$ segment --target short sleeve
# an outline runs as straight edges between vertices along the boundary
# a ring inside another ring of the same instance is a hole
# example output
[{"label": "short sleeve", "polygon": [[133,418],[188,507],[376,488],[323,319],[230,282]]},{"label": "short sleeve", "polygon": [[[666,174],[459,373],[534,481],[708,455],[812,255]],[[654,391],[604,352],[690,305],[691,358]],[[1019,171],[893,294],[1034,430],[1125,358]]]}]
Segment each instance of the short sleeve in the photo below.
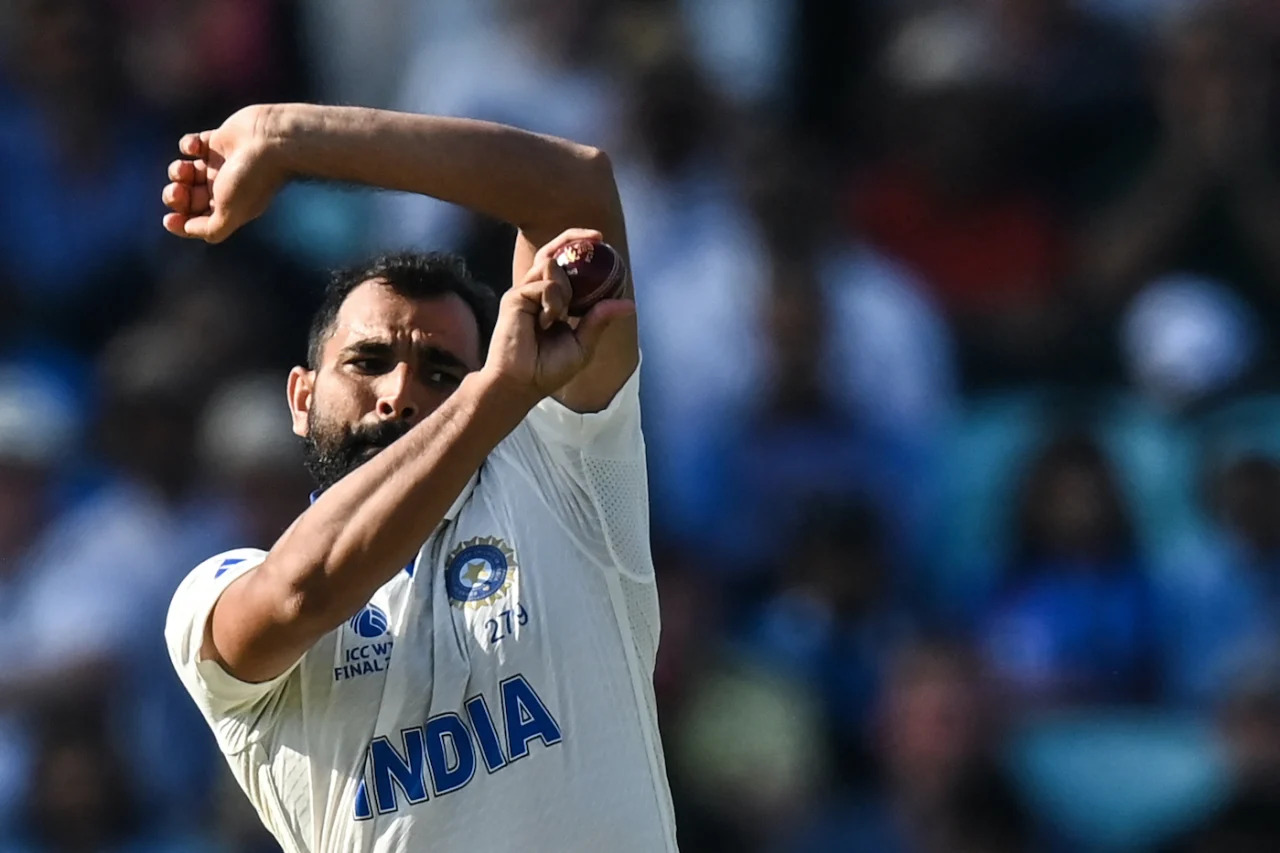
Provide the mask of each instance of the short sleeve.
[{"label": "short sleeve", "polygon": [[262,702],[276,693],[294,668],[267,682],[251,683],[240,681],[225,671],[218,662],[200,658],[207,623],[218,599],[231,584],[260,565],[266,558],[266,552],[256,549],[241,549],[222,553],[199,565],[181,583],[171,602],[166,622],[165,637],[171,662],[184,686],[214,728],[225,751],[231,751],[243,745],[224,741],[229,730],[217,724],[229,717],[255,711]]},{"label": "short sleeve", "polygon": [[643,458],[644,448],[640,422],[639,384],[640,370],[638,366],[604,410],[591,413],[579,413],[570,409],[552,397],[543,398],[526,418],[526,422],[539,438],[552,448],[560,448],[599,458],[624,459],[638,457]]},{"label": "short sleeve", "polygon": [[617,567],[624,575],[643,580],[653,576],[649,539],[648,491],[639,397],[639,366],[604,410],[593,413],[576,413],[550,397],[540,402],[505,443],[505,451],[525,470],[569,530],[600,563]]}]

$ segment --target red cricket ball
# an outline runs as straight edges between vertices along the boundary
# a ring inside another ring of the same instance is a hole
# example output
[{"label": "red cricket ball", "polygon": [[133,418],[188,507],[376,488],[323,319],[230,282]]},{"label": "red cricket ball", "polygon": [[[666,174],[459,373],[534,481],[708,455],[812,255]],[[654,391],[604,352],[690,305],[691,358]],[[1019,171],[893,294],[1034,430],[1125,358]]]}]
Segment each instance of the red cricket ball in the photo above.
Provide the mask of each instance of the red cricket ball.
[{"label": "red cricket ball", "polygon": [[620,296],[624,290],[627,272],[625,265],[619,253],[606,243],[587,240],[575,240],[562,247],[555,257],[555,262],[565,270],[573,290],[573,295],[568,310],[569,314],[576,317],[583,316],[590,307],[601,300]]}]

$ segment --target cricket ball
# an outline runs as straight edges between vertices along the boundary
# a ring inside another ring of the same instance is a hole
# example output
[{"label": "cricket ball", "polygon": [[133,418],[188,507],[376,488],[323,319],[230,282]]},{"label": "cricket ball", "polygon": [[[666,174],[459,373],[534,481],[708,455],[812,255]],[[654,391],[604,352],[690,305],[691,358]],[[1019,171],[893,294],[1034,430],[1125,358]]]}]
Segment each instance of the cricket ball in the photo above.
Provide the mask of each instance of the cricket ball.
[{"label": "cricket ball", "polygon": [[606,243],[587,240],[575,240],[563,246],[553,259],[565,271],[572,287],[573,295],[568,308],[568,314],[577,317],[583,316],[595,304],[603,299],[616,298],[624,292],[627,272],[626,267],[619,253]]}]

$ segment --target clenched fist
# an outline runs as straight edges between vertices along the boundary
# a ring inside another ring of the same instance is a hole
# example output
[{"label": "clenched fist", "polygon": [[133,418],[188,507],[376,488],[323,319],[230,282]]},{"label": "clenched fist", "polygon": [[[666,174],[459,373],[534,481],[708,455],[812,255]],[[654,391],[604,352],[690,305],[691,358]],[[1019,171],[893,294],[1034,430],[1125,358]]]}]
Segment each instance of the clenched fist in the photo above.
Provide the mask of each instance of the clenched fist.
[{"label": "clenched fist", "polygon": [[287,174],[273,148],[270,129],[271,106],[251,106],[234,113],[217,129],[184,135],[178,144],[184,158],[171,162],[168,172],[169,183],[163,188],[162,199],[171,212],[164,216],[164,228],[177,236],[202,239],[210,243],[220,243],[245,224],[264,213],[275,194],[287,180]]}]

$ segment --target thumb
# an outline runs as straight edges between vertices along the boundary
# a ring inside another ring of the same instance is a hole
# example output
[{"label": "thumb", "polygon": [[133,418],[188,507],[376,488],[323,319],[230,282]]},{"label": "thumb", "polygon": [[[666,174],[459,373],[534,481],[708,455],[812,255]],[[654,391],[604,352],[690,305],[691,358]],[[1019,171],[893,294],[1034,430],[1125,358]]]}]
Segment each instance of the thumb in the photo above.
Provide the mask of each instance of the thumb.
[{"label": "thumb", "polygon": [[635,301],[628,299],[605,299],[591,307],[578,324],[575,333],[588,358],[592,356],[609,326],[618,321],[635,315]]},{"label": "thumb", "polygon": [[184,231],[187,236],[201,239],[212,244],[221,243],[229,234],[228,221],[224,210],[216,208],[208,214],[189,218],[183,225]]}]

